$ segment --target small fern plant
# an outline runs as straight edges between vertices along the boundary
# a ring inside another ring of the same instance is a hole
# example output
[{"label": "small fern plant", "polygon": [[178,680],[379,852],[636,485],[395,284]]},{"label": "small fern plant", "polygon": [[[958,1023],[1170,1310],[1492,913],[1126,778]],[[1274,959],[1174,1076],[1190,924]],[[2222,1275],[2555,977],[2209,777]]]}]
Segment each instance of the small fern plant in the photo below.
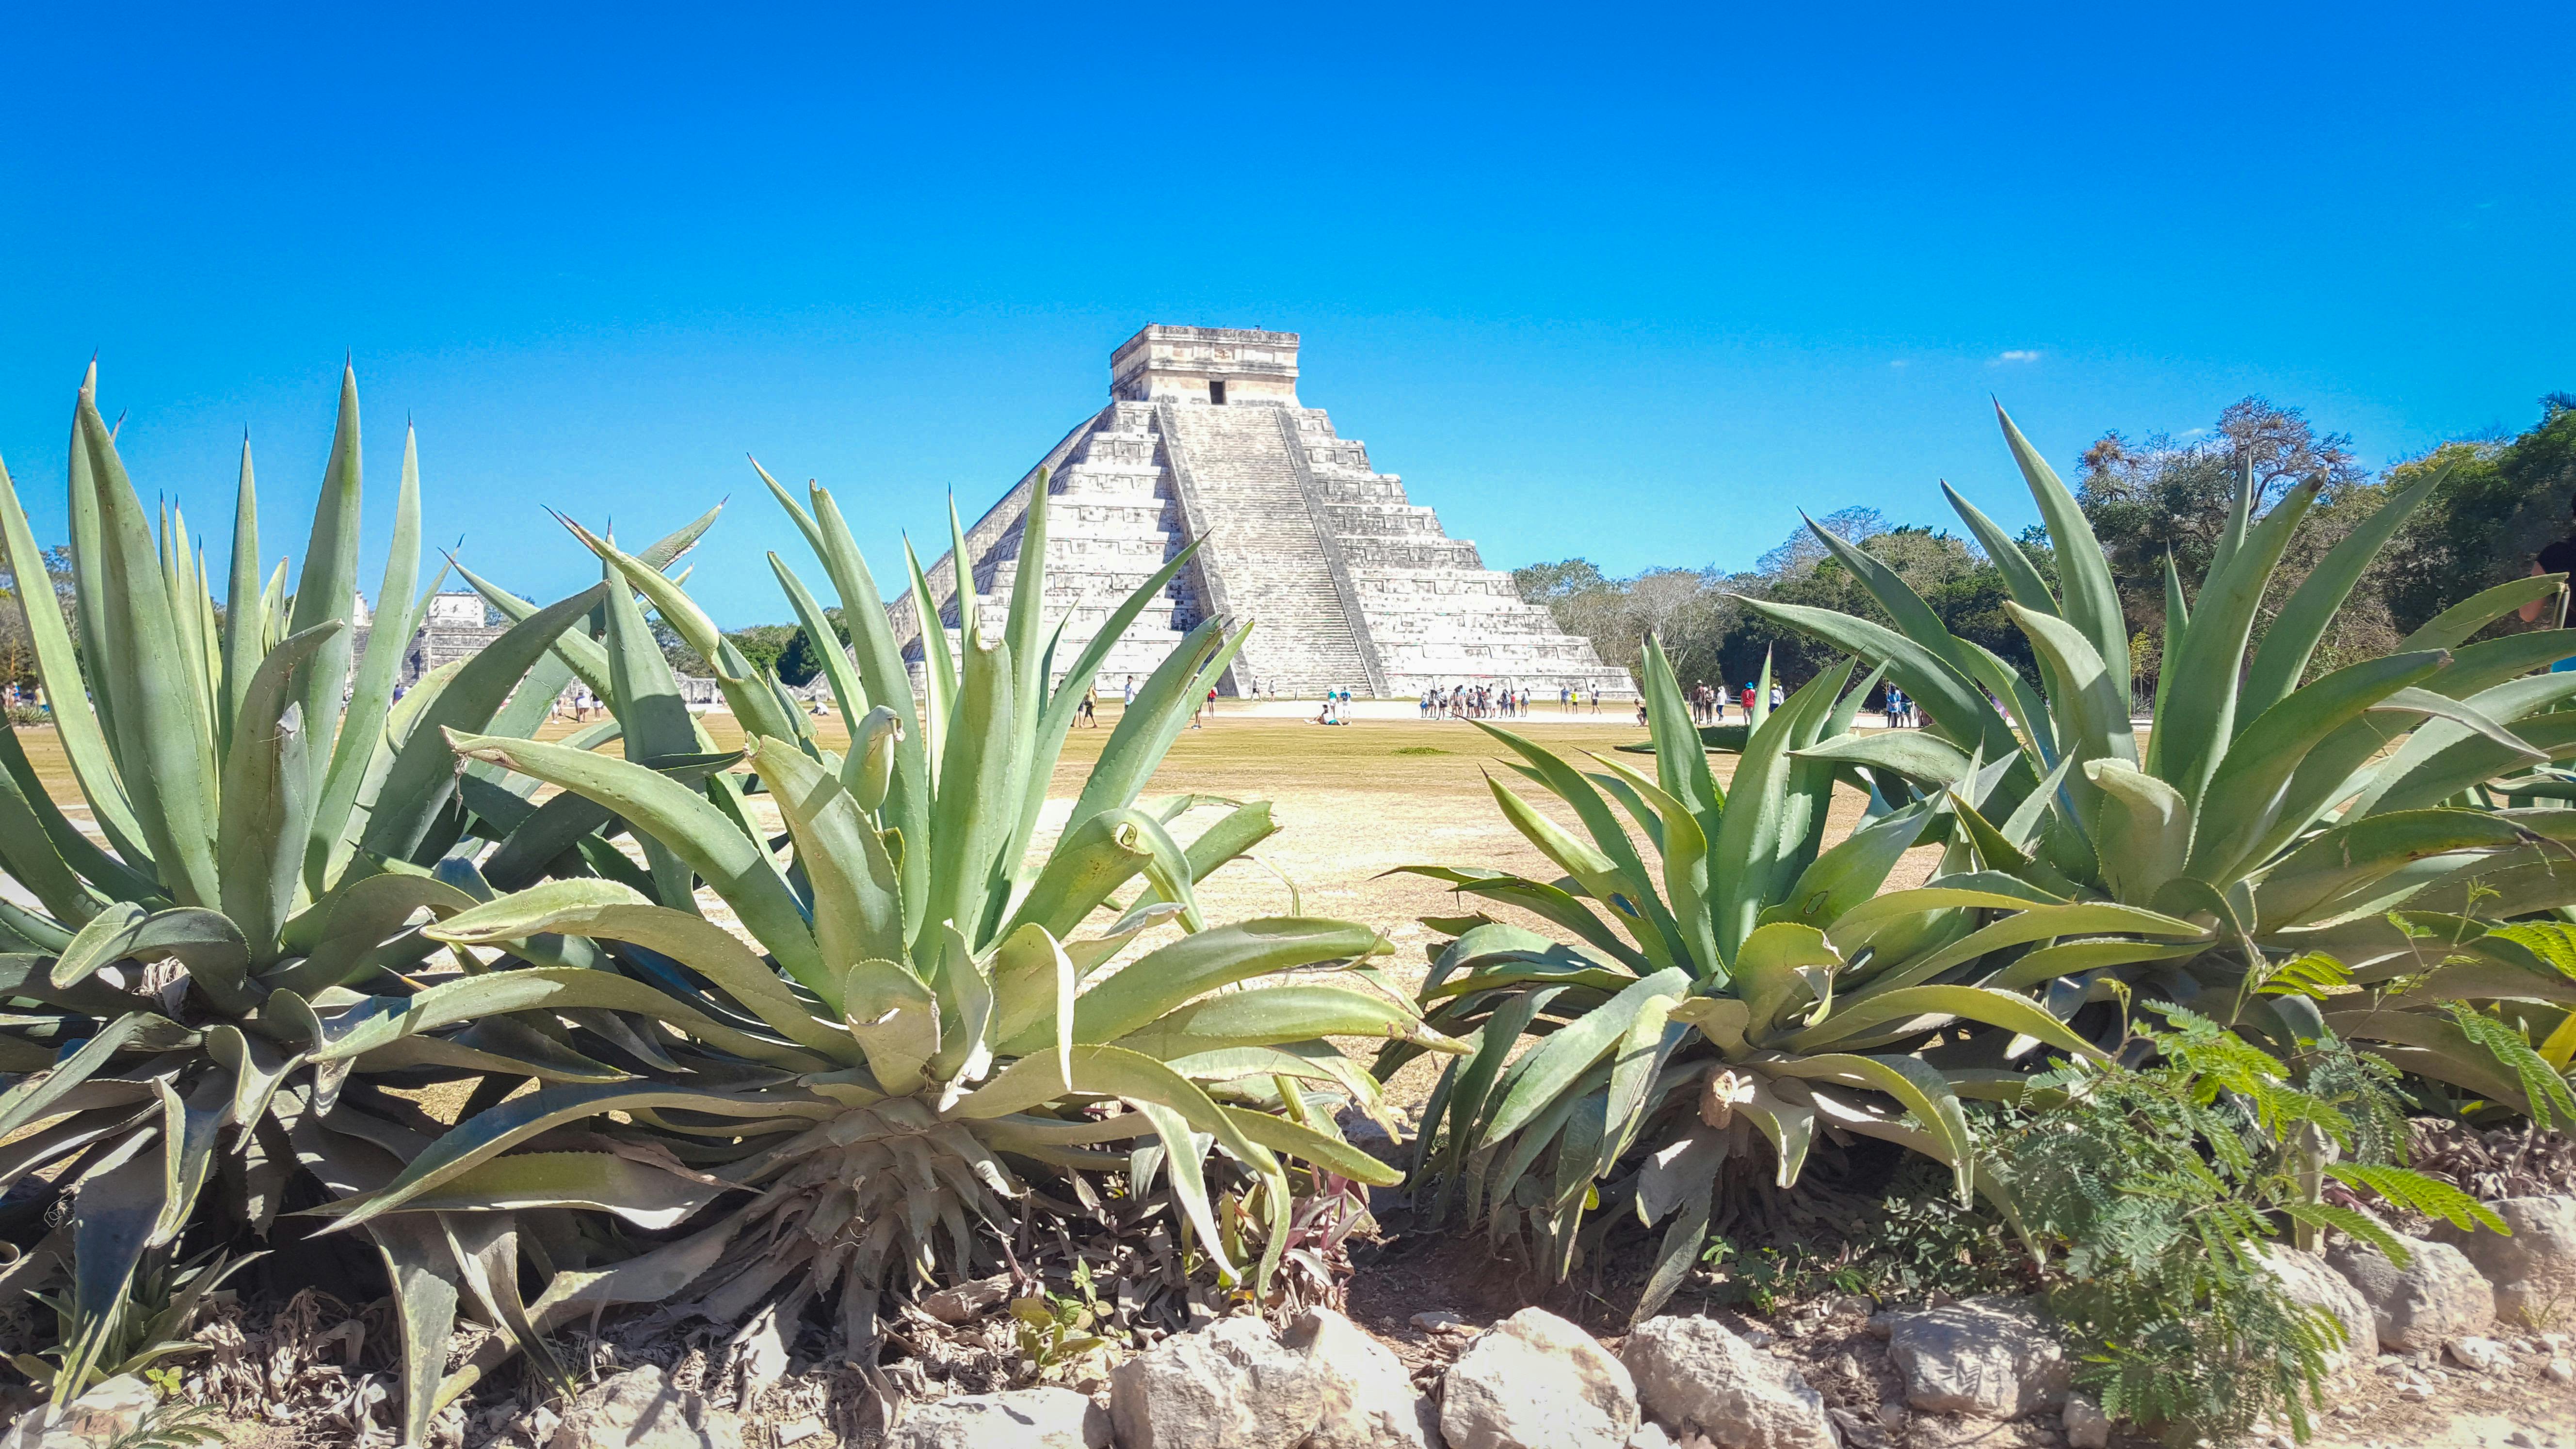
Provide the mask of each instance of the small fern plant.
[{"label": "small fern plant", "polygon": [[2297,1071],[2205,1016],[2164,1005],[2169,1030],[2146,1030],[2120,1059],[2150,1061],[2144,1068],[2064,1061],[2034,1079],[2022,1106],[2001,1119],[1990,1159],[2008,1180],[2022,1235],[2049,1271],[2049,1303],[2079,1362],[2075,1377],[2113,1414],[2158,1431],[2172,1442],[2230,1438],[2270,1415],[2286,1418],[2302,1441],[2345,1330],[2328,1312],[2294,1301],[2266,1260],[2280,1234],[2338,1232],[2369,1242],[2402,1266],[2407,1245],[2364,1210],[2325,1200],[2323,1183],[2463,1225],[2503,1226],[2493,1214],[2456,1188],[2406,1167],[2394,1071],[2329,1034],[2307,1042]]}]

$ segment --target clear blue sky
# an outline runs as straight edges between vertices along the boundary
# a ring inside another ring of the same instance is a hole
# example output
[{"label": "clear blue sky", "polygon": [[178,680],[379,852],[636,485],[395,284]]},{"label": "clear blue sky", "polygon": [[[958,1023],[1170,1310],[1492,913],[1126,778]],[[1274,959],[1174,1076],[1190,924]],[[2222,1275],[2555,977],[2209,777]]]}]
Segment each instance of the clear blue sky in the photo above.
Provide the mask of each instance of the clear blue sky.
[{"label": "clear blue sky", "polygon": [[787,617],[760,554],[803,550],[742,459],[834,487],[886,578],[900,529],[935,538],[950,488],[970,517],[1106,396],[1106,351],[1146,320],[1302,331],[1306,395],[1499,567],[1581,553],[1616,573],[1656,564],[1746,564],[1811,512],[1867,503],[1900,520],[1942,521],[1937,476],[2028,520],[1984,402],[1995,391],[2062,466],[2101,430],[2192,429],[2247,391],[2304,407],[2376,464],[2460,434],[2526,425],[2542,391],[2576,387],[2576,12],[2560,6],[1355,7],[1201,3],[1145,7],[14,6],[0,27],[0,447],[48,542],[61,537],[62,454],[74,384],[93,350],[139,486],[181,496],[197,531],[221,548],[240,431],[253,433],[272,555],[297,545],[322,466],[339,359],[355,353],[366,407],[370,582],[389,521],[404,415],[418,419],[431,535],[521,592],[552,598],[593,576],[541,504],[641,536],[733,495],[692,586],[727,625]]}]

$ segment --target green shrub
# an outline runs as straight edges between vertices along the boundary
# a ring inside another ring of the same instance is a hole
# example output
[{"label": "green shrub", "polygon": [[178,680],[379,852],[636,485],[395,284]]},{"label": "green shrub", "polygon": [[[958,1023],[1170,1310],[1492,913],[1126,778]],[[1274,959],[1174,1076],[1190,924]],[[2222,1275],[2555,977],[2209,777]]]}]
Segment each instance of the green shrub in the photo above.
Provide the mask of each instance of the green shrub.
[{"label": "green shrub", "polygon": [[2404,1167],[2394,1071],[2330,1036],[2306,1043],[2304,1078],[2218,1023],[2174,1007],[2171,1028],[2138,1039],[2157,1059],[2140,1070],[2087,1062],[2064,1063],[2037,1078],[1986,1148],[2009,1188],[2016,1227],[2046,1266],[2049,1304],[2077,1354],[2077,1381],[2098,1394],[2106,1411],[2159,1429],[2174,1441],[2230,1437],[2277,1413],[2306,1439],[2309,1408],[2322,1403],[2327,1356],[2345,1347],[2343,1326],[2328,1312],[2290,1299],[2263,1260],[2285,1225],[2338,1230],[2373,1243],[2402,1266],[2409,1250],[2371,1216],[2323,1200],[2324,1182],[2466,1225],[2503,1226],[2466,1194]]}]

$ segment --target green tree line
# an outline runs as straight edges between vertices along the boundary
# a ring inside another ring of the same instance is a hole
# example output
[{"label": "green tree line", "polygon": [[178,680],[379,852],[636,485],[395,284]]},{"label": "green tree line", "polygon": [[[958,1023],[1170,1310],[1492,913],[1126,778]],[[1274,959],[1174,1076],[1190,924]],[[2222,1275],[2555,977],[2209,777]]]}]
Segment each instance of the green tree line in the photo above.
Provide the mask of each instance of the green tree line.
[{"label": "green tree line", "polygon": [[[2323,489],[2276,576],[2255,636],[2311,567],[2393,495],[2438,472],[2442,479],[2375,562],[2310,666],[2311,676],[2384,652],[2444,609],[2529,570],[2537,550],[2569,531],[2570,499],[2576,497],[2576,393],[2545,396],[2540,419],[2519,435],[2452,442],[2374,473],[2356,462],[2348,436],[2315,430],[2302,411],[2250,396],[2224,409],[2213,427],[2186,436],[2105,434],[2080,454],[2070,481],[2113,566],[2133,639],[2134,689],[2142,701],[2152,691],[2163,633],[2165,560],[2170,557],[2188,588],[2205,574],[2240,481],[2251,471],[2258,514],[2298,483],[2315,480]],[[1823,646],[1760,618],[1737,601],[1751,597],[1837,610],[1885,623],[1888,617],[1858,580],[1803,527],[1746,571],[1661,566],[1616,579],[1580,557],[1513,570],[1523,598],[1548,606],[1562,628],[1591,639],[1606,662],[1634,668],[1646,633],[1662,638],[1680,680],[1739,687],[1756,677],[1767,654],[1789,682],[1803,680],[1828,661]],[[1974,543],[1941,527],[1891,523],[1877,509],[1845,508],[1816,522],[1884,563],[1921,595],[1953,633],[1975,641],[2036,677],[2026,638],[2005,616],[2002,574]],[[2016,542],[2053,588],[2056,568],[2045,534],[2034,526]]]}]

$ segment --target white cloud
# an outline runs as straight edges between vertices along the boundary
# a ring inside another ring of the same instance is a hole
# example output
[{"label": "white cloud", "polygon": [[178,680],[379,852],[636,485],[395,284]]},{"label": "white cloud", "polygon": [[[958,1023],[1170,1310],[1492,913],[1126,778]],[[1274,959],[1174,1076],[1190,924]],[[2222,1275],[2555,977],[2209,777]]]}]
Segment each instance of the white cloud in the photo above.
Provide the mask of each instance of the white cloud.
[{"label": "white cloud", "polygon": [[1990,366],[1999,366],[2008,364],[2034,362],[2040,358],[2041,352],[2035,349],[2006,350],[1990,361]]},{"label": "white cloud", "polygon": [[1889,367],[1895,369],[1902,369],[1908,366],[1908,359],[1896,359],[1889,362]]}]

